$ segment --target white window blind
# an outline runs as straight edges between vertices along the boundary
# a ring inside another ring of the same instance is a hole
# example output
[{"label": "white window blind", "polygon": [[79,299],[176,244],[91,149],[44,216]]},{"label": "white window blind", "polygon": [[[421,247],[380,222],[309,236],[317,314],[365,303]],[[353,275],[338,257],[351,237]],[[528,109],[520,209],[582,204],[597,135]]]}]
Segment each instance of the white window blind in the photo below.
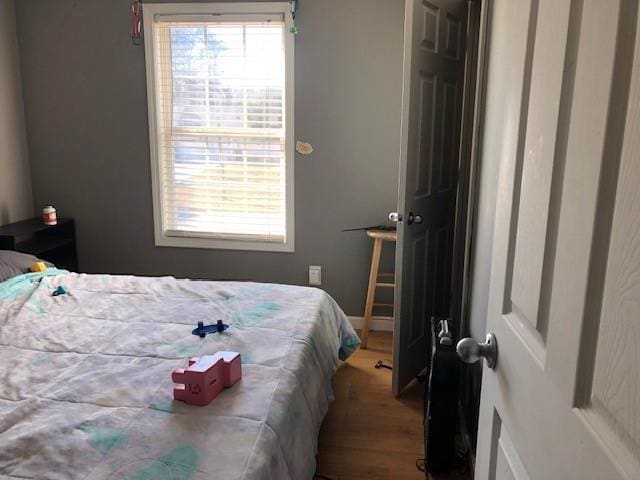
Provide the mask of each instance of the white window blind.
[{"label": "white window blind", "polygon": [[157,178],[163,234],[170,237],[187,237],[284,243],[287,235],[286,100],[285,24],[283,15],[179,15],[155,15],[154,22],[155,107],[157,146]]}]

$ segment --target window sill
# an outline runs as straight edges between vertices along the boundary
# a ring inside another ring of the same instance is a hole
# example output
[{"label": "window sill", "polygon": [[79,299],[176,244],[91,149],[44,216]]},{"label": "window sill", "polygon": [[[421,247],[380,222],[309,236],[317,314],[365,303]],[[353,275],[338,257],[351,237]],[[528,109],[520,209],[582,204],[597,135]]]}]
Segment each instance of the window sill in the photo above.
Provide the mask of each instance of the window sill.
[{"label": "window sill", "polygon": [[292,239],[284,243],[268,242],[218,239],[210,238],[189,237],[169,236],[162,234],[155,237],[155,245],[159,247],[166,247],[189,248],[212,249],[251,251],[279,252],[284,253],[294,253],[294,245]]}]

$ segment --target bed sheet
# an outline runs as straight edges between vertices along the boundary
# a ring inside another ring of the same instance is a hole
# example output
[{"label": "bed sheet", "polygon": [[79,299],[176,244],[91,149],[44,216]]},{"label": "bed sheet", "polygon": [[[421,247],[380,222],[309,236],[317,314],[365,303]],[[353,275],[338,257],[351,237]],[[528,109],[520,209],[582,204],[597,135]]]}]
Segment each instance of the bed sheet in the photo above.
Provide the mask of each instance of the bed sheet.
[{"label": "bed sheet", "polygon": [[[260,283],[177,280],[171,277],[150,278],[130,276],[86,275],[51,269],[44,273],[22,275],[0,285],[0,478],[172,480],[181,479],[311,479],[314,473],[318,431],[332,397],[331,378],[341,358],[346,359],[360,343],[358,337],[336,302],[321,289]],[[215,353],[221,350],[241,352],[243,379],[203,408],[172,400],[171,370],[185,366],[188,357]],[[190,333],[199,321],[213,323],[220,318],[231,327],[227,331],[200,338]],[[53,297],[53,291],[62,284],[69,293]]]}]

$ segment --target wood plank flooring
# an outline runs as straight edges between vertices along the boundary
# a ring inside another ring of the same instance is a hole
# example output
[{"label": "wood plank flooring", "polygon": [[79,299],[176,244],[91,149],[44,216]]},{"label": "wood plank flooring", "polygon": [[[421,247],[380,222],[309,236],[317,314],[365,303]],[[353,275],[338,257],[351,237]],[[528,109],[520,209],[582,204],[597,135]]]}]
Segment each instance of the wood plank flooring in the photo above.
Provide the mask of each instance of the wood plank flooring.
[{"label": "wood plank flooring", "polygon": [[[391,352],[392,336],[391,332],[372,331],[370,336],[367,350],[357,350],[347,362],[342,363],[333,379],[336,400],[330,407],[320,433],[317,473],[333,480],[425,480],[425,475],[416,468],[416,459],[424,457],[423,444],[423,385],[417,383],[406,390],[396,399],[391,392],[391,370],[373,368],[378,360],[391,364]],[[443,478],[464,478],[454,475]]]}]

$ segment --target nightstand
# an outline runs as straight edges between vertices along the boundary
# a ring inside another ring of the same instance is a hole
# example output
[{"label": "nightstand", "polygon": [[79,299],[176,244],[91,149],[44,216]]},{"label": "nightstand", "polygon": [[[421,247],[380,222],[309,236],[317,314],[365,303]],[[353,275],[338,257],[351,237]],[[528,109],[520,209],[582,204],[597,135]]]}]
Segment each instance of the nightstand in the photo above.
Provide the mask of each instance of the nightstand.
[{"label": "nightstand", "polygon": [[54,226],[44,225],[42,218],[33,218],[0,227],[0,250],[11,250],[31,254],[54,264],[59,268],[77,272],[78,267],[75,234],[75,228],[73,219],[65,218],[58,219],[58,224]]}]

